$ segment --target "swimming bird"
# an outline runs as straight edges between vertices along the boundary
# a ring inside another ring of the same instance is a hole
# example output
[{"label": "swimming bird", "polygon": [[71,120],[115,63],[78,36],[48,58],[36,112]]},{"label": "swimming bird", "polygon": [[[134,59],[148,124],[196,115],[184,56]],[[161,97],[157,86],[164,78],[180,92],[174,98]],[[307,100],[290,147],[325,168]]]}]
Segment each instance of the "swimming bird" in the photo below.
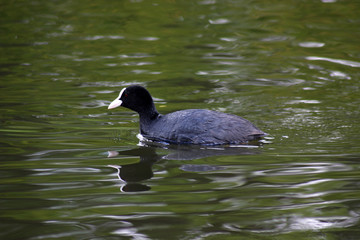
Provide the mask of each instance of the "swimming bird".
[{"label": "swimming bird", "polygon": [[156,109],[153,99],[149,92],[143,87],[139,85],[132,85],[122,89],[119,95],[108,107],[108,109],[113,109],[117,107],[122,106],[138,113],[140,118],[140,132],[142,136],[149,140],[157,142],[163,142],[173,144],[217,145],[221,145],[244,144],[250,141],[257,140],[266,134],[249,121],[239,116],[205,109],[190,109],[178,111],[164,115],[160,114]]}]

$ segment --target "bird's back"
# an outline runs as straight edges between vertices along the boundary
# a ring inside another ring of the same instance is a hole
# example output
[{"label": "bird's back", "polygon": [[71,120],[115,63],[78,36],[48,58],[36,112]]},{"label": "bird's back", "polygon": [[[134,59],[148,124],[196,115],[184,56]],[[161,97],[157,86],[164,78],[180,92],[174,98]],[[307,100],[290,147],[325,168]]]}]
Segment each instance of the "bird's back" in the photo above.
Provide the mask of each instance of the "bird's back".
[{"label": "bird's back", "polygon": [[223,144],[239,144],[254,140],[264,135],[264,133],[247,120],[238,116],[214,111],[201,109],[190,109],[188,110],[182,110],[165,115],[161,115],[148,126],[144,129],[142,129],[142,134],[147,138],[152,140],[170,142],[168,143],[187,144],[216,145]]}]

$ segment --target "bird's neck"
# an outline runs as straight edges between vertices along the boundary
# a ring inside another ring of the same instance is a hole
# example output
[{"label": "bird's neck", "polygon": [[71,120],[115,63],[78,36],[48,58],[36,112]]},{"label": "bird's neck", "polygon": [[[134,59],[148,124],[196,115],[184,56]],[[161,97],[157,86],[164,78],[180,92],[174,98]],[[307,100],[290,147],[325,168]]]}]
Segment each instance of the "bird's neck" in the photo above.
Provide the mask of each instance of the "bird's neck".
[{"label": "bird's neck", "polygon": [[153,121],[155,121],[160,115],[157,111],[154,105],[153,104],[152,108],[148,108],[147,111],[139,112],[140,122],[140,132],[143,134],[147,134],[148,130],[148,129]]}]

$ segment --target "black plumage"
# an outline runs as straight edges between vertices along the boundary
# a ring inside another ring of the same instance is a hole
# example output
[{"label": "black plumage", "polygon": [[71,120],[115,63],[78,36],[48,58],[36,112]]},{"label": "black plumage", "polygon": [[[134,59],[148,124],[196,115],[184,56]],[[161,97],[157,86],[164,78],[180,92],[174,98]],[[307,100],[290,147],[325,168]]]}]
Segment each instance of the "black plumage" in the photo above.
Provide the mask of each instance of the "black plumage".
[{"label": "black plumage", "polygon": [[191,109],[178,111],[164,115],[159,114],[156,109],[152,98],[150,94],[143,86],[133,85],[122,90],[117,98],[109,105],[109,109],[121,106],[128,108],[138,113],[140,117],[140,133],[149,140],[177,144],[217,145],[238,144],[243,144],[260,138],[266,134],[249,121],[245,119],[235,115],[214,111],[202,109]]}]

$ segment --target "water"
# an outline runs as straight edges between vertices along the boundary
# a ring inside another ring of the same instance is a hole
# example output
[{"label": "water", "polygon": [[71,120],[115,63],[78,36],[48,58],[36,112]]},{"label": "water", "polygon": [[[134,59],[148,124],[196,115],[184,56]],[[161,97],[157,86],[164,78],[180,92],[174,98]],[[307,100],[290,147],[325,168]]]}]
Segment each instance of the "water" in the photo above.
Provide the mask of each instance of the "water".
[{"label": "water", "polygon": [[[359,79],[360,58],[359,3],[355,1],[156,1],[3,1],[0,10],[0,88],[1,94],[0,239],[288,239],[359,239],[360,200]],[[188,108],[206,108],[239,115],[248,119],[271,136],[260,146],[213,148],[164,146],[138,146],[138,115],[122,108],[109,111],[106,107],[123,87],[134,83],[145,85],[155,98],[158,112],[165,113]]]}]

